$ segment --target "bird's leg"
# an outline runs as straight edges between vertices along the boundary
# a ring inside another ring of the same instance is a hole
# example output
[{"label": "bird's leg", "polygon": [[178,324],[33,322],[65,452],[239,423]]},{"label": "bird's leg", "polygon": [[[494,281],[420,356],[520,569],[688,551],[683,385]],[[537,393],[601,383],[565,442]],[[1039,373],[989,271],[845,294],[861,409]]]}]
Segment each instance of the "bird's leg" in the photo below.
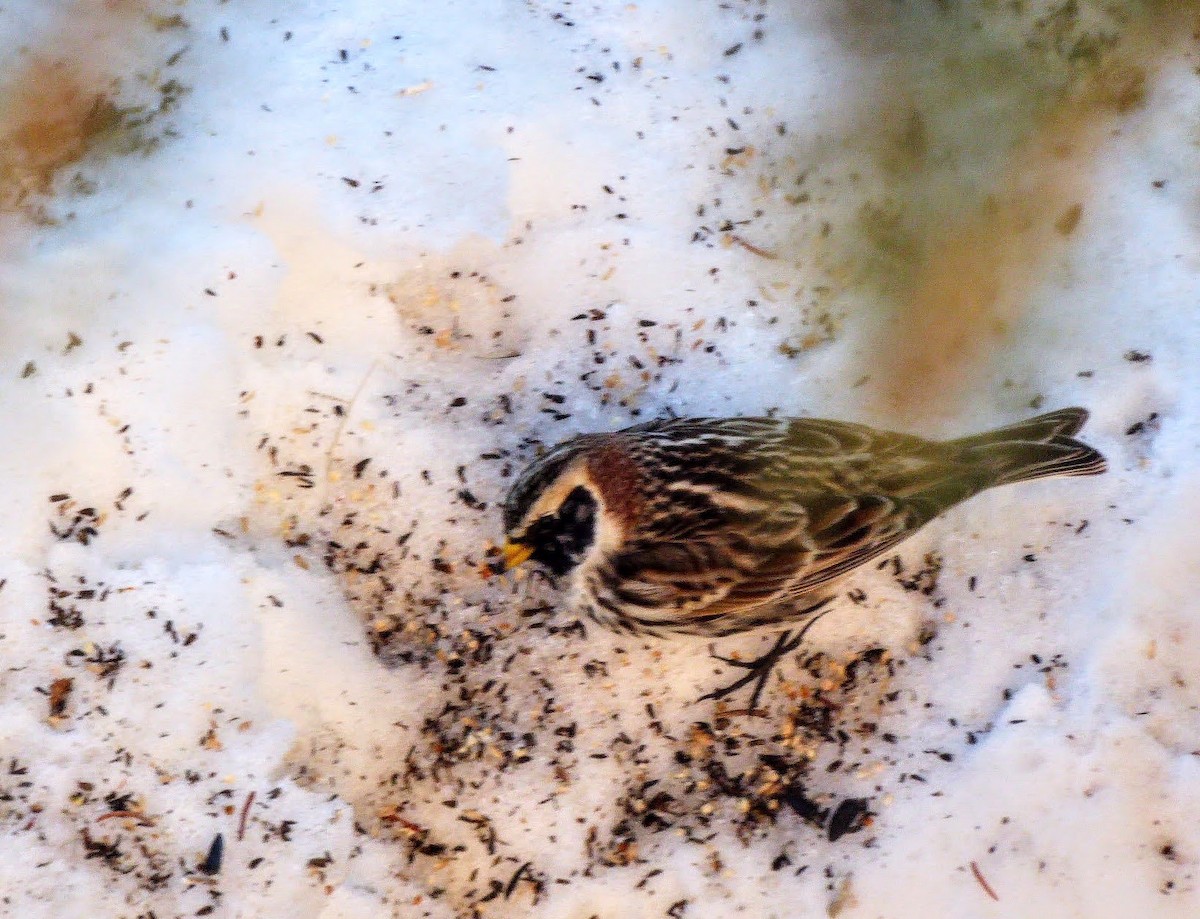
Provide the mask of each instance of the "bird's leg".
[{"label": "bird's leg", "polygon": [[746,674],[730,684],[702,695],[698,701],[723,699],[752,682],[756,683],[751,694],[748,709],[754,710],[772,672],[780,660],[801,645],[809,629],[830,610],[822,610],[833,598],[826,598],[806,609],[804,613],[816,613],[794,635],[792,630],[783,632],[769,651],[759,657],[746,661],[738,660],[717,655],[712,657],[728,665],[748,670]]}]

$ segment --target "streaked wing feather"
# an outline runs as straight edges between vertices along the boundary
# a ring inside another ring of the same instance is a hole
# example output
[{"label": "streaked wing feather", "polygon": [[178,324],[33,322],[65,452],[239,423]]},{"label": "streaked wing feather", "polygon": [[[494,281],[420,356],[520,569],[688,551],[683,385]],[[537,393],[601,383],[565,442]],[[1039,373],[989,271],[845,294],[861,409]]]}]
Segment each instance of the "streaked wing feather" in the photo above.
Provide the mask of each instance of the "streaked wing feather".
[{"label": "streaked wing feather", "polygon": [[[973,489],[948,487],[961,479],[962,470],[948,460],[941,446],[918,438],[825,419],[749,419],[714,421],[703,419],[652,422],[637,429],[649,438],[646,459],[671,482],[662,495],[661,513],[642,543],[631,545],[614,560],[623,601],[644,607],[663,606],[682,619],[704,621],[721,616],[746,615],[820,591],[864,563],[895,546],[939,512],[967,496]],[[701,471],[689,467],[696,444],[702,443],[711,460]]]},{"label": "streaked wing feather", "polygon": [[731,586],[718,605],[723,612],[734,612],[766,604],[777,604],[817,592],[871,559],[887,551],[909,536],[913,531],[905,513],[896,511],[890,502],[877,496],[871,498],[822,531],[810,535],[810,539],[803,544],[794,543],[766,559],[761,567],[746,572],[742,580]]},{"label": "streaked wing feather", "polygon": [[614,593],[618,600],[641,608],[670,607],[680,613],[708,607],[721,601],[741,578],[731,558],[718,551],[713,544],[706,542],[633,543],[611,561],[612,572],[616,575]]},{"label": "streaked wing feather", "polygon": [[789,587],[790,596],[798,596],[820,589],[852,571],[859,566],[899,544],[913,532],[910,528],[900,528],[890,532],[874,530],[853,546],[839,552],[829,552],[818,556],[818,561],[805,571],[803,576]]}]

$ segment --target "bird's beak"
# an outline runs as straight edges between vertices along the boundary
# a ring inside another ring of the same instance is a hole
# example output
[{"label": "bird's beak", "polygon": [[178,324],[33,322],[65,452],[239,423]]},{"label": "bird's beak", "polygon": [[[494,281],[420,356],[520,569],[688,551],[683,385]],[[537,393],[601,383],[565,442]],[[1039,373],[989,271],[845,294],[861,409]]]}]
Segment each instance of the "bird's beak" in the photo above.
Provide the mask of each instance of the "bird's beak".
[{"label": "bird's beak", "polygon": [[501,550],[501,555],[505,570],[510,570],[519,566],[528,561],[534,552],[534,547],[520,542],[506,541]]}]

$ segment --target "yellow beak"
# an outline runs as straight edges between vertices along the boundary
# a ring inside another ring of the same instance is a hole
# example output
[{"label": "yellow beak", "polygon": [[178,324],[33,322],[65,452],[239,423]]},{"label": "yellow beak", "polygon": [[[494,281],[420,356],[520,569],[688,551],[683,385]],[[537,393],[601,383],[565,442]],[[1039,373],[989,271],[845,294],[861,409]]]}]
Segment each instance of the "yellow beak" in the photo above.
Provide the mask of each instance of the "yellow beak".
[{"label": "yellow beak", "polygon": [[518,542],[507,541],[501,550],[501,556],[506,570],[518,567],[527,561],[534,553],[534,547]]}]

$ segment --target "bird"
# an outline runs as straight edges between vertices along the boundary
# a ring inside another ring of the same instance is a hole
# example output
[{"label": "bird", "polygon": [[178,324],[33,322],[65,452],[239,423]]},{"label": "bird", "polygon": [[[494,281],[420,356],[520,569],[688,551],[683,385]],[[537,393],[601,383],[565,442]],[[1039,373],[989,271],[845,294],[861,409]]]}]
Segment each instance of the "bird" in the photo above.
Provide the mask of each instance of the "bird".
[{"label": "bird", "polygon": [[1054,476],[1091,476],[1106,471],[1105,457],[1075,437],[1088,418],[1087,410],[1072,406],[980,434],[942,441],[835,420],[800,417],[669,418],[606,433],[584,433],[562,442],[529,464],[513,483],[503,504],[504,541],[497,570],[510,570],[531,561],[544,569],[555,583],[568,581],[574,606],[601,625],[638,636],[698,635],[713,639],[768,627],[784,630],[769,653],[752,661],[717,658],[749,671],[741,680],[701,698],[720,698],[756,679],[752,710],[775,663],[799,646],[811,624],[828,612],[841,584],[854,570],[891,549],[949,509],[992,487]]}]

